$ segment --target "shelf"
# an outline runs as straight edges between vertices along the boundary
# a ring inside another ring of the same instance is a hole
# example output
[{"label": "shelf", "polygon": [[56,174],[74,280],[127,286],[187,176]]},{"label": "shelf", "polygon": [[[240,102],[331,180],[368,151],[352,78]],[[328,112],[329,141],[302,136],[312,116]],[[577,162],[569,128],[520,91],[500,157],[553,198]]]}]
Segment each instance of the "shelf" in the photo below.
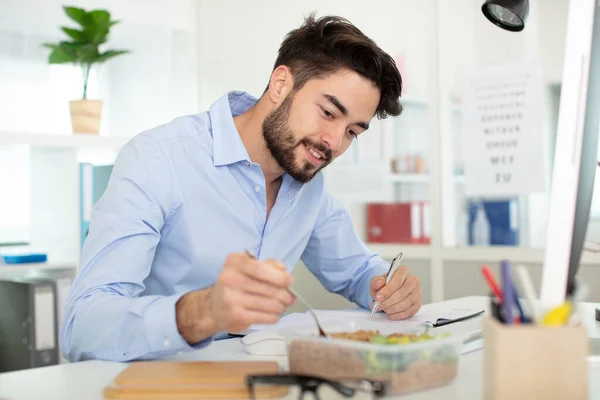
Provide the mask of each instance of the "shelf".
[{"label": "shelf", "polygon": [[421,245],[397,243],[392,244],[380,243],[367,243],[368,248],[375,252],[380,254],[385,260],[392,260],[400,251],[404,252],[403,259],[412,260],[430,260],[432,253],[431,245]]},{"label": "shelf", "polygon": [[[397,183],[428,183],[430,179],[429,174],[413,173],[391,173],[390,176],[390,182]],[[454,178],[455,183],[460,184],[465,184],[465,179],[464,175],[455,175]]]},{"label": "shelf", "polygon": [[[507,259],[514,263],[533,264],[544,264],[545,250],[540,248],[530,248],[507,246],[489,246],[487,247],[476,247],[444,248],[441,253],[441,257],[444,263],[454,263],[458,262],[473,263],[497,263],[504,259]],[[418,245],[398,243],[367,243],[367,246],[372,250],[380,254],[384,259],[389,260],[396,256],[399,251],[404,251],[404,259],[413,260],[428,260],[432,258],[432,247],[429,245]],[[580,263],[583,265],[600,265],[600,253],[592,253],[584,251],[582,255]]]},{"label": "shelf", "polygon": [[396,183],[428,183],[430,178],[428,174],[416,173],[392,173],[390,176],[390,181]]},{"label": "shelf", "polygon": [[[444,262],[465,262],[496,263],[506,259],[514,263],[530,263],[543,264],[545,256],[545,249],[539,248],[531,248],[507,246],[488,246],[484,247],[443,248],[442,252],[442,258]],[[580,263],[587,265],[600,264],[600,254],[583,251]]]},{"label": "shelf", "polygon": [[9,145],[24,145],[34,147],[59,148],[102,150],[118,150],[132,138],[129,137],[108,137],[91,134],[70,134],[66,135],[44,134],[18,133],[4,133],[0,132],[0,146]]},{"label": "shelf", "polygon": [[28,263],[26,264],[4,264],[0,265],[0,276],[4,276],[24,273],[28,275],[43,271],[54,270],[73,270],[77,268],[76,264],[66,263]]}]

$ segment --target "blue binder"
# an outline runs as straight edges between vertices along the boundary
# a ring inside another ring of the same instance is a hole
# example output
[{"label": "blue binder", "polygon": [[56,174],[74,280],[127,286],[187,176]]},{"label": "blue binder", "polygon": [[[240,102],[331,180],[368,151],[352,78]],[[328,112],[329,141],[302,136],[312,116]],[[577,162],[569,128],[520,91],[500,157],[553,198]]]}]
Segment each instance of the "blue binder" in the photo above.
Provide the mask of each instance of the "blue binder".
[{"label": "blue binder", "polygon": [[[518,199],[515,198],[500,200],[484,200],[483,203],[490,228],[490,245],[519,246],[519,230]],[[470,246],[474,244],[473,231],[473,225],[477,211],[477,206],[480,201],[469,201],[468,206],[469,222],[468,230],[469,242]]]},{"label": "blue binder", "polygon": [[108,185],[112,171],[113,165],[95,165],[88,163],[80,163],[80,206],[81,236],[81,245],[82,247],[88,234],[92,209],[100,199],[104,193]]}]

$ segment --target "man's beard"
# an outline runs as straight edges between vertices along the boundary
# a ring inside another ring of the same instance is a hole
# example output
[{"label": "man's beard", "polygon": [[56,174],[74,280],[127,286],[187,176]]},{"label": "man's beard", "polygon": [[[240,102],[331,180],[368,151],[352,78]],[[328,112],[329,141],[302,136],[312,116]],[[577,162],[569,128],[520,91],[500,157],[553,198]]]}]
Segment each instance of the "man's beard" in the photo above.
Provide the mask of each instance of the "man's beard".
[{"label": "man's beard", "polygon": [[[315,175],[320,170],[332,161],[332,151],[322,143],[313,142],[311,139],[305,138],[297,142],[292,131],[288,125],[288,121],[293,99],[293,95],[288,95],[282,104],[268,115],[263,122],[263,134],[267,148],[280,166],[293,178],[303,183],[310,181]],[[303,144],[307,145],[321,152],[325,157],[321,166],[317,167],[312,164],[307,160],[302,165],[298,165],[296,161],[296,149]]]}]

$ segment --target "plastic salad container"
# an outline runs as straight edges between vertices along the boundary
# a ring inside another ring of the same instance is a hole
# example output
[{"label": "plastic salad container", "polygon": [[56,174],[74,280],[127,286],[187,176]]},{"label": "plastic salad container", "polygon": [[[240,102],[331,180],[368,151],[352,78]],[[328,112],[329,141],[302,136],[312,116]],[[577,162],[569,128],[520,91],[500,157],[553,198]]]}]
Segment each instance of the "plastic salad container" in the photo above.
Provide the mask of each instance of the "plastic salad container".
[{"label": "plastic salad container", "polygon": [[[331,379],[368,379],[388,382],[388,394],[400,394],[452,383],[457,374],[462,342],[461,336],[452,335],[442,328],[428,329],[424,327],[419,329],[403,327],[403,323],[369,321],[362,319],[328,324],[324,327],[329,335],[334,335],[332,339],[317,336],[314,332],[285,335],[290,372],[315,376]],[[378,331],[379,335],[370,337],[370,342],[335,337],[336,333],[348,333],[358,331]]]}]

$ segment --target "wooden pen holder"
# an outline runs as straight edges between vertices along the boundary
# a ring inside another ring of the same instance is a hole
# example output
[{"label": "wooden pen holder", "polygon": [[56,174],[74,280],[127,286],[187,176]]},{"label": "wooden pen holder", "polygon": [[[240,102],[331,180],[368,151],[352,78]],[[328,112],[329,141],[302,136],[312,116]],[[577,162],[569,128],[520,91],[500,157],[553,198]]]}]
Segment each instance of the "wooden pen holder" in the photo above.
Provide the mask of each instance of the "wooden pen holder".
[{"label": "wooden pen holder", "polygon": [[546,400],[557,399],[582,400],[588,398],[588,367],[586,359],[588,354],[588,335],[584,326],[575,326],[546,327],[535,325],[505,325],[492,318],[486,318],[484,322],[484,383],[485,399],[490,400],[541,399]]}]

